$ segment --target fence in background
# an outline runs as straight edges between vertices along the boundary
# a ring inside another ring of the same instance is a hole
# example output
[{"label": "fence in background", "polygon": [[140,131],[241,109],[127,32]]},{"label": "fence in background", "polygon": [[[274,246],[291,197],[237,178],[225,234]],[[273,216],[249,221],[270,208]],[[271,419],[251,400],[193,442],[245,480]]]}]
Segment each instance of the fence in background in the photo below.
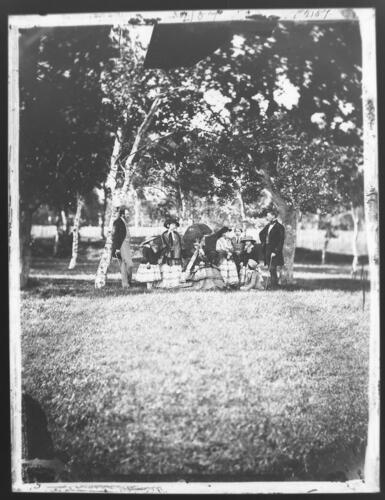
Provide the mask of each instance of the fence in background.
[{"label": "fence in background", "polygon": [[[324,231],[316,229],[299,229],[297,233],[297,247],[313,250],[322,250],[324,242]],[[336,232],[337,238],[330,239],[328,251],[333,253],[352,254],[352,231],[343,231],[341,230]],[[56,226],[52,225],[34,225],[32,228],[32,236],[35,238],[54,238],[56,230]],[[147,237],[153,235],[161,234],[166,229],[162,226],[156,227],[146,227],[130,228],[130,232],[133,237]],[[80,237],[84,240],[99,240],[101,234],[100,227],[94,226],[83,226],[80,230]],[[358,237],[358,248],[361,255],[367,254],[366,235],[365,231],[360,231]],[[257,231],[248,231],[248,235],[252,236],[259,242]],[[182,227],[178,229],[182,235],[186,228]]]}]

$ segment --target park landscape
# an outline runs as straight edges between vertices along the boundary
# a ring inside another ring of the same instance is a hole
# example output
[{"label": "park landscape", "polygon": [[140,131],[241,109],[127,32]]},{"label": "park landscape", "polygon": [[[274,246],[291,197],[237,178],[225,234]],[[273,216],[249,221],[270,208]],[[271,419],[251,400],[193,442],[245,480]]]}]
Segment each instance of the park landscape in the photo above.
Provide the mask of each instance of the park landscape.
[{"label": "park landscape", "polygon": [[[22,387],[43,407],[57,457],[63,465],[55,479],[63,481],[344,481],[363,478],[368,413],[367,392],[368,377],[369,307],[363,188],[359,29],[355,23],[280,25],[268,36],[233,34],[231,42],[189,68],[157,69],[145,67],[144,33],[156,20],[138,15],[128,26],[54,28],[23,35],[21,42],[20,202]],[[118,263],[111,256],[111,226],[121,203],[129,208],[135,270],[140,262],[140,243],[149,235],[160,234],[165,216],[178,216],[181,234],[192,224],[203,222],[214,231],[225,224],[242,227],[245,234],[257,235],[268,205],[277,206],[286,234],[279,290],[242,292],[238,290],[195,292],[187,289],[149,290],[135,281],[127,291],[121,288]],[[39,129],[31,124],[43,113]]]},{"label": "park landscape", "polygon": [[325,265],[320,264],[321,252],[298,251],[303,262],[295,263],[296,283],[281,290],[262,292],[240,292],[147,291],[141,283],[126,291],[121,289],[118,264],[112,264],[105,289],[97,290],[92,286],[99,259],[89,257],[93,242],[84,241],[80,246],[78,268],[68,271],[68,257],[34,257],[32,263],[30,285],[22,294],[22,322],[23,388],[41,403],[46,412],[56,450],[65,467],[58,477],[67,481],[260,480],[342,480],[362,478],[367,420],[367,400],[369,313],[367,297],[363,306],[363,292],[368,290],[368,282],[352,278],[349,258],[341,254],[329,254]]}]

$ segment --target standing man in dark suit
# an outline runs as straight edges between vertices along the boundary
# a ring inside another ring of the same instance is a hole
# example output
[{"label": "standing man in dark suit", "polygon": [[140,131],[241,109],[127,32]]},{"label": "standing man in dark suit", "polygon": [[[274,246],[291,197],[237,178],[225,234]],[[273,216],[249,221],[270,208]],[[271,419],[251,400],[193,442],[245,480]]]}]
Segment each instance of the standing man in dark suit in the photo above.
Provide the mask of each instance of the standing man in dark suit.
[{"label": "standing man in dark suit", "polygon": [[130,236],[128,224],[129,218],[129,210],[125,207],[121,207],[119,210],[119,216],[114,222],[113,226],[112,243],[112,256],[116,257],[119,261],[123,288],[127,288],[131,286],[133,267],[133,263],[130,242]]},{"label": "standing man in dark suit", "polygon": [[267,219],[268,223],[259,234],[260,239],[264,256],[264,261],[265,265],[269,266],[271,281],[271,288],[277,287],[278,283],[277,266],[284,266],[283,253],[283,247],[285,235],[285,230],[283,225],[279,223],[277,219],[278,213],[275,209],[270,209],[267,214]]}]

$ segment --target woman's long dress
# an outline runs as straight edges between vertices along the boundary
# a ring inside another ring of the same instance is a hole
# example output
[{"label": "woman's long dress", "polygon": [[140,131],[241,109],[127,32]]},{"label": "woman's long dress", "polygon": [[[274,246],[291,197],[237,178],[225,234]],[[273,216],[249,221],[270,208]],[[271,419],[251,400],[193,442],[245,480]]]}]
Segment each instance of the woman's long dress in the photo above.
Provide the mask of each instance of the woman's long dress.
[{"label": "woman's long dress", "polygon": [[182,276],[181,255],[182,251],[181,238],[179,234],[175,231],[171,232],[167,231],[162,234],[162,240],[164,248],[163,261],[160,267],[161,275],[161,281],[156,284],[156,288],[164,288],[169,289],[178,287],[181,282]]},{"label": "woman's long dress", "polygon": [[248,263],[250,259],[258,264],[259,262],[260,256],[257,248],[254,244],[250,249],[244,249],[240,257],[240,261],[243,265],[243,266],[240,271],[240,284],[245,286],[246,282],[246,278],[248,270]]},{"label": "woman's long dress", "polygon": [[225,288],[225,284],[223,280],[219,269],[210,263],[209,261],[202,251],[198,253],[196,252],[193,257],[194,260],[191,273],[189,279],[192,282],[191,289],[198,290],[220,290]]},{"label": "woman's long dress", "polygon": [[228,254],[233,252],[233,247],[231,242],[228,238],[222,237],[218,239],[216,245],[216,249],[219,255],[219,269],[223,280],[226,286],[234,286],[239,285],[239,279],[237,270],[236,265],[231,255],[228,259]]},{"label": "woman's long dress", "polygon": [[142,249],[143,256],[140,264],[137,271],[135,278],[137,282],[146,283],[155,283],[161,281],[161,274],[160,267],[158,263],[158,256],[152,249],[149,245],[145,245]]}]

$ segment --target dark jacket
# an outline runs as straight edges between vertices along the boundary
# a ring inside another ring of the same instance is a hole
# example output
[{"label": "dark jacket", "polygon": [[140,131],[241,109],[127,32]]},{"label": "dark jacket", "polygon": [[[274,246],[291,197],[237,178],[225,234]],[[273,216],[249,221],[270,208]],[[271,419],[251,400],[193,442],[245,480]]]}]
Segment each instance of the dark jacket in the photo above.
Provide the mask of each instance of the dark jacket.
[{"label": "dark jacket", "polygon": [[273,266],[284,266],[283,253],[283,246],[284,242],[285,234],[284,226],[277,221],[276,221],[271,229],[270,233],[268,235],[269,224],[267,224],[259,234],[260,240],[262,245],[262,249],[264,256],[264,261],[265,265],[270,265],[271,253],[275,253],[277,255],[273,257],[271,262]]},{"label": "dark jacket", "polygon": [[233,237],[231,241],[233,246],[234,252],[235,254],[240,255],[241,255],[244,249],[244,243],[240,237],[240,241],[238,243],[236,237]]},{"label": "dark jacket", "polygon": [[245,250],[247,249],[244,249],[241,255],[241,262],[245,265],[247,265],[249,259],[252,259],[258,263],[259,263],[260,259],[260,255],[257,247],[255,246],[257,245],[253,245],[252,249],[251,249],[250,253]]},{"label": "dark jacket", "polygon": [[218,231],[204,236],[203,242],[203,246],[204,252],[210,263],[214,265],[218,265],[219,263],[219,256],[217,251],[216,250],[216,243],[220,236]]},{"label": "dark jacket", "polygon": [[149,264],[148,263],[153,265],[158,264],[159,255],[158,251],[156,254],[154,251],[151,247],[143,246],[142,249],[142,256],[141,263],[145,264]]},{"label": "dark jacket", "polygon": [[162,235],[162,243],[163,251],[162,249],[163,259],[163,263],[166,263],[170,265],[175,264],[180,264],[182,256],[182,240],[180,235],[177,231],[173,232],[173,240],[171,240],[167,230]]},{"label": "dark jacket", "polygon": [[123,220],[120,217],[115,220],[113,224],[112,241],[112,254],[114,257],[116,250],[120,250],[121,247],[126,236],[126,226]]}]

